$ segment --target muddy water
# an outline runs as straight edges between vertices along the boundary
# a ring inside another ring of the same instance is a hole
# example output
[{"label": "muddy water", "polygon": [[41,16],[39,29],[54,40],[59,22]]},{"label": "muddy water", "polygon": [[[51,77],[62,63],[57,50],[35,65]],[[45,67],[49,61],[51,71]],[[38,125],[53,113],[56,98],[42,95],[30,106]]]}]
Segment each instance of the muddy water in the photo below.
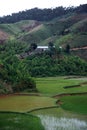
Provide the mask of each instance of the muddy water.
[{"label": "muddy water", "polygon": [[52,108],[54,109],[40,110],[32,113],[38,116],[39,117],[40,117],[43,127],[44,125],[45,130],[87,130],[87,115],[80,115],[73,113],[71,113],[67,111],[65,111],[59,108],[60,109],[56,108]]}]

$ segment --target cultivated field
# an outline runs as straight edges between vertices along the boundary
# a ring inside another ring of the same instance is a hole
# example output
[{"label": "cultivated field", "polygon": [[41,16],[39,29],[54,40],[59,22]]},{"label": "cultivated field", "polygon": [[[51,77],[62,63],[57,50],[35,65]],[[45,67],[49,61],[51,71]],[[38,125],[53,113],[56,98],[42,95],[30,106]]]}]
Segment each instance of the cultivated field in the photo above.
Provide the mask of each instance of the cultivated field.
[{"label": "cultivated field", "polygon": [[[48,110],[48,113],[55,110],[55,115],[56,113],[56,111],[64,111],[61,113],[66,113],[66,109],[68,111],[72,111],[70,112],[75,113],[85,116],[87,115],[87,78],[85,77],[80,77],[78,78],[74,76],[73,77],[69,76],[67,77],[59,77],[37,78],[36,80],[38,92],[37,96],[33,96],[37,94],[31,94],[27,92],[27,94],[24,92],[23,92],[19,95],[14,95],[0,96],[0,112],[1,110],[0,117],[0,127],[5,130],[12,128],[10,129],[12,130],[17,128],[21,129],[21,127],[23,128],[26,126],[26,130],[28,129],[35,130],[43,130],[43,128],[38,117],[33,117],[28,113],[30,112],[40,110],[40,109],[46,111]],[[29,120],[32,120],[32,122],[38,124],[38,128],[37,126],[33,127],[30,126],[32,126],[31,122],[29,125],[26,125]],[[12,125],[9,124],[9,122],[11,119]],[[20,123],[22,119],[23,123],[20,124]],[[51,108],[56,108],[52,110]],[[24,113],[26,114],[21,114]],[[3,122],[5,123],[2,123]]]}]

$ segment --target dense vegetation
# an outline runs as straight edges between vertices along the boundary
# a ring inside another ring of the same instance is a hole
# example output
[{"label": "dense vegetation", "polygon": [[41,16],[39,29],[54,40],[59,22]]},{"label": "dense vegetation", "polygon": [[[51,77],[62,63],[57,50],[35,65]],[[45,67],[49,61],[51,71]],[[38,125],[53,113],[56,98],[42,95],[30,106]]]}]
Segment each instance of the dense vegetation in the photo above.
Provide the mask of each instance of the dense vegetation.
[{"label": "dense vegetation", "polygon": [[[20,43],[17,42],[17,44],[14,40],[14,42],[8,42],[7,44],[0,46],[0,87],[1,93],[6,93],[7,91],[7,94],[10,90],[10,92],[14,92],[18,91],[17,92],[21,91],[25,89],[36,90],[36,85],[34,81],[31,77],[25,65],[22,61],[18,59],[16,54],[21,53],[19,52],[23,51],[25,45],[24,44],[20,46]],[[10,89],[7,88],[11,87],[10,88]],[[4,92],[3,90],[4,87]],[[7,86],[9,87],[6,87]]]},{"label": "dense vegetation", "polygon": [[[23,91],[25,89],[30,89],[30,91],[35,90],[36,92],[36,86],[35,82],[31,77],[31,76],[34,77],[52,76],[65,75],[87,75],[87,63],[83,60],[82,60],[78,57],[71,55],[69,50],[69,46],[67,46],[65,51],[55,48],[49,47],[49,50],[46,51],[41,53],[42,54],[37,53],[35,54],[33,49],[33,53],[34,54],[27,56],[23,59],[20,58],[21,53],[25,53],[27,48],[26,45],[27,44],[22,44],[20,42],[14,41],[7,41],[9,42],[5,44],[0,46],[0,87],[1,93],[15,92]],[[9,87],[5,87],[6,84]],[[10,89],[8,92],[8,88],[10,87]],[[30,49],[32,49],[31,47],[33,46],[30,46]],[[36,45],[34,44],[33,44],[34,46]],[[4,87],[4,92],[3,90]],[[19,45],[21,44],[21,46]]]},{"label": "dense vegetation", "polygon": [[29,57],[24,61],[26,62],[28,66],[27,68],[31,75],[35,77],[40,76],[38,77],[49,76],[65,75],[87,75],[87,63],[79,58],[80,57],[72,56],[63,56],[62,54],[61,58],[53,58],[48,55],[40,55],[42,56],[37,56]]},{"label": "dense vegetation", "polygon": [[73,13],[77,12],[78,13],[83,13],[83,12],[87,13],[87,4],[83,4],[85,5],[80,5],[79,7],[75,7],[65,8],[61,6],[62,7],[58,7],[53,9],[40,9],[36,8],[24,11],[22,11],[18,13],[14,13],[11,15],[5,16],[1,18],[0,19],[0,23],[12,23],[17,22],[21,20],[31,20],[44,21],[48,21],[60,16],[62,16],[66,14],[70,13],[74,12]]}]

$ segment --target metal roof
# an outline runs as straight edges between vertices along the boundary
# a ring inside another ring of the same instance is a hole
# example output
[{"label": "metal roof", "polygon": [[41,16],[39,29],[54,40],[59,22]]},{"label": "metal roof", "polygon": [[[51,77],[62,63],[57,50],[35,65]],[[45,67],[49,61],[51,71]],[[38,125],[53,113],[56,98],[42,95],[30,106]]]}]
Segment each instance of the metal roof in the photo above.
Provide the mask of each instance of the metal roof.
[{"label": "metal roof", "polygon": [[37,46],[37,48],[44,49],[48,49],[48,46]]}]

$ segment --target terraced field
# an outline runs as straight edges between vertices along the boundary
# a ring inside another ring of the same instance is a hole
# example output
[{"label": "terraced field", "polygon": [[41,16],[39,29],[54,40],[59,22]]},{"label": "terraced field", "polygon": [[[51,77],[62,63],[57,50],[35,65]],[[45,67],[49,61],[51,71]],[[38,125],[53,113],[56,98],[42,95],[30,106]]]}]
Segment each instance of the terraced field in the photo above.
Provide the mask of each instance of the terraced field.
[{"label": "terraced field", "polygon": [[14,96],[10,95],[12,96],[8,95],[10,96],[0,98],[0,111],[4,111],[19,112],[28,112],[34,109],[37,109],[47,107],[56,106],[56,99],[51,98],[49,97],[35,96],[28,96],[24,95],[23,97],[23,95],[19,96],[13,95]]},{"label": "terraced field", "polygon": [[[32,119],[29,113],[32,113],[32,111],[34,115],[38,116],[39,112],[43,110],[46,114],[50,113],[55,113],[54,115],[58,114],[56,113],[61,113],[57,115],[66,115],[66,113],[70,111],[70,112],[75,113],[82,115],[81,119],[85,119],[87,115],[87,78],[85,77],[80,77],[78,78],[74,76],[74,77],[69,76],[67,77],[55,77],[41,78],[37,78],[36,80],[38,92],[38,94],[33,93],[33,94],[23,92],[18,95],[18,94],[2,96],[0,96],[0,112],[1,110],[0,117],[0,126],[1,128],[6,130],[10,128],[13,130],[13,129],[18,127],[19,129],[20,130],[22,126],[19,127],[16,122],[17,120],[20,125],[21,119],[23,119],[23,129],[26,125],[26,129],[31,128],[31,130],[43,130],[43,128],[41,124],[40,119],[42,120],[42,116],[36,117],[32,117]],[[31,119],[33,123],[38,122],[35,124],[39,124],[39,129],[37,126],[33,127],[31,123],[28,125],[26,124],[28,120],[27,118],[28,116],[29,120]],[[12,126],[10,125],[8,120],[11,120],[12,118]],[[5,123],[2,123],[4,118],[5,116]],[[17,118],[18,120],[14,119]],[[20,121],[19,119],[20,116]],[[36,114],[37,112],[38,114]],[[47,128],[46,130],[48,130]],[[24,115],[21,115],[22,114]]]}]

